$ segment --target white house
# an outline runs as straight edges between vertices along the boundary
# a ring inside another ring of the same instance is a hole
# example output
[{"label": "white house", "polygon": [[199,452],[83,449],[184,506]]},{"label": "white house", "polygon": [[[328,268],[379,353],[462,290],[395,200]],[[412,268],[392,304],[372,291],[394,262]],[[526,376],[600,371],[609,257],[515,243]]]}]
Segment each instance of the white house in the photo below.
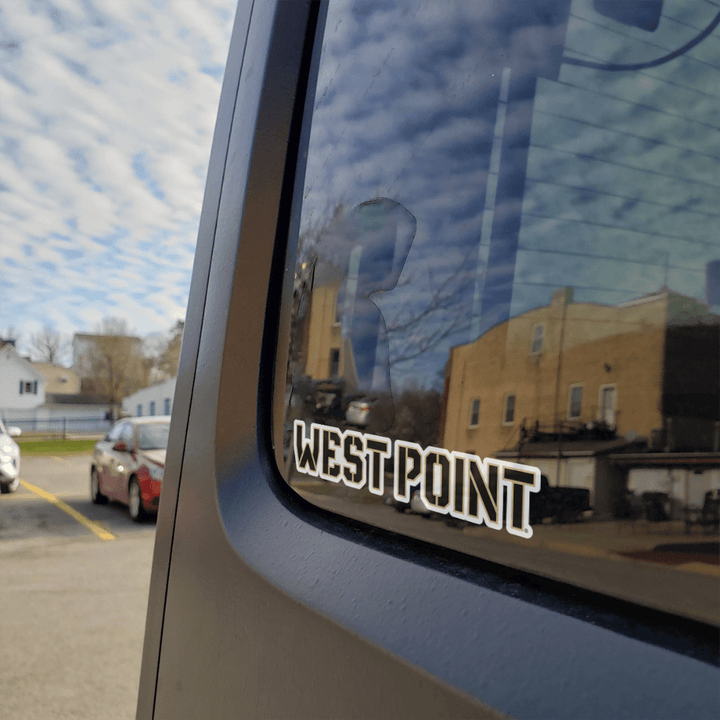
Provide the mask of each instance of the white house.
[{"label": "white house", "polygon": [[172,403],[175,390],[176,378],[169,379],[138,391],[129,396],[123,400],[123,414],[130,416],[170,415],[172,410]]},{"label": "white house", "polygon": [[45,378],[30,362],[19,355],[13,343],[0,340],[0,412],[8,419],[23,412],[31,412],[45,402]]}]

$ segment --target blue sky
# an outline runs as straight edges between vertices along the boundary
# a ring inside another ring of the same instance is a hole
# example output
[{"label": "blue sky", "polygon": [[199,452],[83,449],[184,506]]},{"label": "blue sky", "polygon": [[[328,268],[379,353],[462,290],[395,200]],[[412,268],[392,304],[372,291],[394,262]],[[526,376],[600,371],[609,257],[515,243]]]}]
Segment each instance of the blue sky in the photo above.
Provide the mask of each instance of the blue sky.
[{"label": "blue sky", "polygon": [[106,316],[121,317],[140,335],[166,331],[184,316],[213,129],[236,2],[227,0],[0,0],[0,319],[0,336],[11,326],[20,333],[20,348],[46,324],[63,333],[89,332]]}]

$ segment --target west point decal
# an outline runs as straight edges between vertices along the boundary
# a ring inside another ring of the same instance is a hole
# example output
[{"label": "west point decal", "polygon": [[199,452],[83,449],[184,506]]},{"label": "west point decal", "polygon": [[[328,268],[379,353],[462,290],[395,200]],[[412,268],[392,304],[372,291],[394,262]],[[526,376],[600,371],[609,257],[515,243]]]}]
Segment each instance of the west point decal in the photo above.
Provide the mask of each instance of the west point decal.
[{"label": "west point decal", "polygon": [[379,436],[312,423],[307,435],[305,422],[295,419],[293,445],[296,468],[301,473],[358,489],[367,486],[371,493],[381,496],[385,493],[385,473],[391,471],[393,476],[392,491],[396,501],[409,502],[413,490],[419,490],[421,500],[427,510],[498,530],[506,529],[510,534],[525,538],[532,538],[533,532],[529,522],[530,494],[540,490],[540,470],[535,467],[432,447],[424,448],[415,443],[385,438]]}]

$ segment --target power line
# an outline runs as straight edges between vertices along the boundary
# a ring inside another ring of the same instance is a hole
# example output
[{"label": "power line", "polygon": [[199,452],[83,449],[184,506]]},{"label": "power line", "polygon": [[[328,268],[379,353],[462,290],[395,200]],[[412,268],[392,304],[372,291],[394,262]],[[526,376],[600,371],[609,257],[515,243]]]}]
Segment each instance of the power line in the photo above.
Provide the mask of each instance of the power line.
[{"label": "power line", "polygon": [[616,134],[652,143],[659,146],[663,146],[675,149],[685,153],[690,153],[716,161],[720,162],[720,156],[712,155],[705,153],[686,147],[677,145],[646,136],[640,135],[593,122],[543,110],[536,109],[535,112],[545,115],[603,130]]},{"label": "power line", "polygon": [[546,150],[573,156],[579,158],[639,172],[669,179],[675,182],[682,182],[694,185],[698,185],[716,190],[720,190],[720,185],[717,185],[703,181],[683,177],[676,174],[666,173],[636,166],[612,161],[587,153],[575,152],[551,146],[541,145],[537,143],[533,143],[529,146]]},{"label": "power line", "polygon": [[[611,192],[587,186],[579,186],[537,178],[526,177],[526,182],[549,185],[579,191],[590,192],[594,194],[639,203],[671,210],[677,207],[676,205],[670,205],[637,197],[629,196]],[[720,214],[701,211],[691,209],[683,210],[683,214],[691,214],[700,215],[709,218],[715,218],[720,219]]]},{"label": "power line", "polygon": [[[695,26],[687,22],[683,21],[671,16],[663,14],[661,17],[665,18],[667,20],[699,32],[703,30],[703,28]],[[709,38],[720,41],[719,37],[710,34]],[[720,6],[715,5],[719,8]]]},{"label": "power line", "polygon": [[[657,113],[684,120],[691,123],[698,124],[714,130],[719,130],[718,126],[699,121],[692,117],[666,111],[653,106],[638,102],[622,97],[565,81],[557,79],[554,83],[615,100],[631,105],[637,106]],[[637,74],[650,78],[654,81],[677,87],[685,91],[690,92],[718,101],[718,97],[712,94],[688,85],[684,85],[669,79],[638,71]],[[597,57],[586,53],[578,53],[591,57]]]},{"label": "power line", "polygon": [[[559,255],[620,262],[624,263],[639,264],[645,266],[666,267],[665,262],[659,263],[648,260],[626,258],[615,256],[592,254],[575,251],[557,250],[549,248],[537,248],[524,245],[519,245],[517,250],[547,254],[555,254]],[[705,269],[692,268],[683,266],[668,265],[667,268],[701,274],[705,274]]]},{"label": "power line", "polygon": [[585,225],[629,233],[633,233],[655,238],[661,238],[701,245],[714,248],[720,248],[720,243],[704,241],[683,237],[651,232],[630,228],[590,221],[571,218],[565,218],[524,211],[522,216],[568,223],[583,224]]},{"label": "power line", "polygon": [[[720,23],[720,13],[718,13],[708,26],[703,31],[690,41],[676,50],[654,60],[646,62],[631,64],[601,63],[591,63],[575,58],[563,56],[563,63],[607,71],[632,71],[656,67],[683,55],[704,40]],[[689,59],[716,69],[720,69],[696,58],[688,55]],[[612,30],[622,37],[627,37],[637,42],[637,39],[620,32]],[[591,24],[598,25],[598,23],[581,18],[579,18]],[[653,45],[646,41],[640,40],[646,44]]]},{"label": "power line", "polygon": [[[604,292],[612,292],[620,294],[629,294],[632,292],[627,289],[616,289],[604,287],[592,286],[588,286],[573,284],[572,286],[573,290],[578,289],[590,290]],[[513,285],[519,285],[543,287],[548,287],[558,289],[565,287],[565,285],[558,283],[549,283],[528,281],[514,280]]]}]

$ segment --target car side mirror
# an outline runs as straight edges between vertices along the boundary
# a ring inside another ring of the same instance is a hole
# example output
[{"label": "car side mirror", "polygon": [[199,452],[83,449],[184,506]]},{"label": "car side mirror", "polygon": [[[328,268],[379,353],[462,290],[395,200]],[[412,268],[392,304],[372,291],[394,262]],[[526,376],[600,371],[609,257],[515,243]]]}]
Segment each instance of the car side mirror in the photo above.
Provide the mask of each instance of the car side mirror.
[{"label": "car side mirror", "polygon": [[127,444],[123,441],[119,441],[114,444],[112,449],[115,451],[120,452],[127,452],[128,450]]},{"label": "car side mirror", "polygon": [[16,426],[10,426],[7,428],[8,434],[11,437],[16,437],[22,434],[22,429]]}]

